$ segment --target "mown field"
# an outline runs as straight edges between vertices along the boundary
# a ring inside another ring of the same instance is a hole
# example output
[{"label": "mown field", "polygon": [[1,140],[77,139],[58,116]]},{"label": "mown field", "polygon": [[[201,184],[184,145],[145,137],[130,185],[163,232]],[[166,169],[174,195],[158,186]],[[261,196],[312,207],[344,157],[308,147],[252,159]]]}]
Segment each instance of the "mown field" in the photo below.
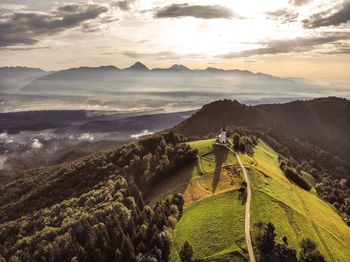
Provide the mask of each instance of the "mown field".
[{"label": "mown field", "polygon": [[332,206],[319,198],[317,196],[313,189],[309,192],[302,189],[287,179],[279,167],[277,159],[277,155],[272,149],[262,142],[256,147],[254,157],[243,156],[244,165],[248,168],[252,189],[251,223],[253,231],[255,230],[254,224],[258,222],[271,222],[276,226],[277,238],[280,243],[282,238],[285,234],[291,247],[299,249],[299,241],[304,237],[308,237],[314,240],[317,244],[320,251],[328,261],[349,261],[350,253],[350,228],[345,224]]}]

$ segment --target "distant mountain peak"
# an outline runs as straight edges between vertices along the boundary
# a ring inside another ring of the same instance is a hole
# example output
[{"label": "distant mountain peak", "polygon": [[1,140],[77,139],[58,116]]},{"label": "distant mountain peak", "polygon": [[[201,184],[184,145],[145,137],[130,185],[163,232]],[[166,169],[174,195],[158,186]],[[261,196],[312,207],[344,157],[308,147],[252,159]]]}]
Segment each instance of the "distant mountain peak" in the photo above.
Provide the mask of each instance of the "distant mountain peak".
[{"label": "distant mountain peak", "polygon": [[90,72],[107,71],[112,71],[119,70],[119,68],[115,66],[111,65],[104,65],[95,67],[86,66],[82,66],[74,68],[71,68],[59,71],[56,73],[74,72]]},{"label": "distant mountain peak", "polygon": [[226,70],[216,68],[214,67],[208,67],[203,71],[216,72],[220,71],[224,71]]},{"label": "distant mountain peak", "polygon": [[9,71],[18,72],[23,71],[21,72],[28,71],[26,72],[31,71],[44,72],[42,73],[46,72],[40,68],[35,68],[20,66],[6,66],[4,67],[0,67],[0,71]]},{"label": "distant mountain peak", "polygon": [[173,65],[170,67],[169,66],[169,70],[178,71],[190,71],[192,70],[187,67],[181,64],[175,64]]},{"label": "distant mountain peak", "polygon": [[126,69],[126,70],[141,71],[149,71],[149,68],[140,62],[138,61],[131,66],[127,68]]}]

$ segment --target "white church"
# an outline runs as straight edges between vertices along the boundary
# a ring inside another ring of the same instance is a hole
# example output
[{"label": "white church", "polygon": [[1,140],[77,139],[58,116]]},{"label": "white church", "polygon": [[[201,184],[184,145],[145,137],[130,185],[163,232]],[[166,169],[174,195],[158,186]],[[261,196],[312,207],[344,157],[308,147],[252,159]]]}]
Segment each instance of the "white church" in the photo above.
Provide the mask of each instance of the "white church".
[{"label": "white church", "polygon": [[226,144],[227,142],[227,134],[225,126],[222,127],[224,128],[222,128],[218,138],[219,138],[219,142],[222,144]]}]

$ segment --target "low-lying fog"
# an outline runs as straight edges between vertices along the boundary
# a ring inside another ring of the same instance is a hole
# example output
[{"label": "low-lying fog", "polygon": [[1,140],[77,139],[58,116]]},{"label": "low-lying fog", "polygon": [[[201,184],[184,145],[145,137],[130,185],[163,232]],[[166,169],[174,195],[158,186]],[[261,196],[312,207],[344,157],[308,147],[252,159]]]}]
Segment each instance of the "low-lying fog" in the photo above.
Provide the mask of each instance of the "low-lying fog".
[{"label": "low-lying fog", "polygon": [[39,111],[8,113],[0,113],[0,181],[6,178],[27,169],[51,165],[73,160],[85,155],[102,149],[106,149],[129,141],[173,126],[190,116],[194,112],[192,111],[174,113],[152,114],[145,115],[134,113],[132,114],[128,113],[93,111]]}]

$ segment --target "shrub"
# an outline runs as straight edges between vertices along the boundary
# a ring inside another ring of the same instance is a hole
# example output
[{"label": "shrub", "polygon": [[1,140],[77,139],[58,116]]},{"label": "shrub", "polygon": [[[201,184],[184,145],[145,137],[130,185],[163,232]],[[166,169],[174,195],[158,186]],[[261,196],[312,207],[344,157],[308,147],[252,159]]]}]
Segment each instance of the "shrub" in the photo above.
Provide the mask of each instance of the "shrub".
[{"label": "shrub", "polygon": [[303,262],[324,262],[325,260],[324,258],[317,249],[316,243],[310,239],[306,238],[307,239],[302,239],[300,243],[301,250],[300,255],[300,261]]},{"label": "shrub", "polygon": [[188,241],[185,241],[184,244],[179,253],[180,258],[182,262],[191,262],[192,260],[193,253],[193,249],[191,245],[190,245]]},{"label": "shrub", "polygon": [[288,167],[287,166],[284,170],[284,172],[287,178],[291,180],[296,184],[302,188],[308,191],[312,190],[311,189],[311,187],[309,183],[304,180],[305,179],[301,177],[294,168]]}]

